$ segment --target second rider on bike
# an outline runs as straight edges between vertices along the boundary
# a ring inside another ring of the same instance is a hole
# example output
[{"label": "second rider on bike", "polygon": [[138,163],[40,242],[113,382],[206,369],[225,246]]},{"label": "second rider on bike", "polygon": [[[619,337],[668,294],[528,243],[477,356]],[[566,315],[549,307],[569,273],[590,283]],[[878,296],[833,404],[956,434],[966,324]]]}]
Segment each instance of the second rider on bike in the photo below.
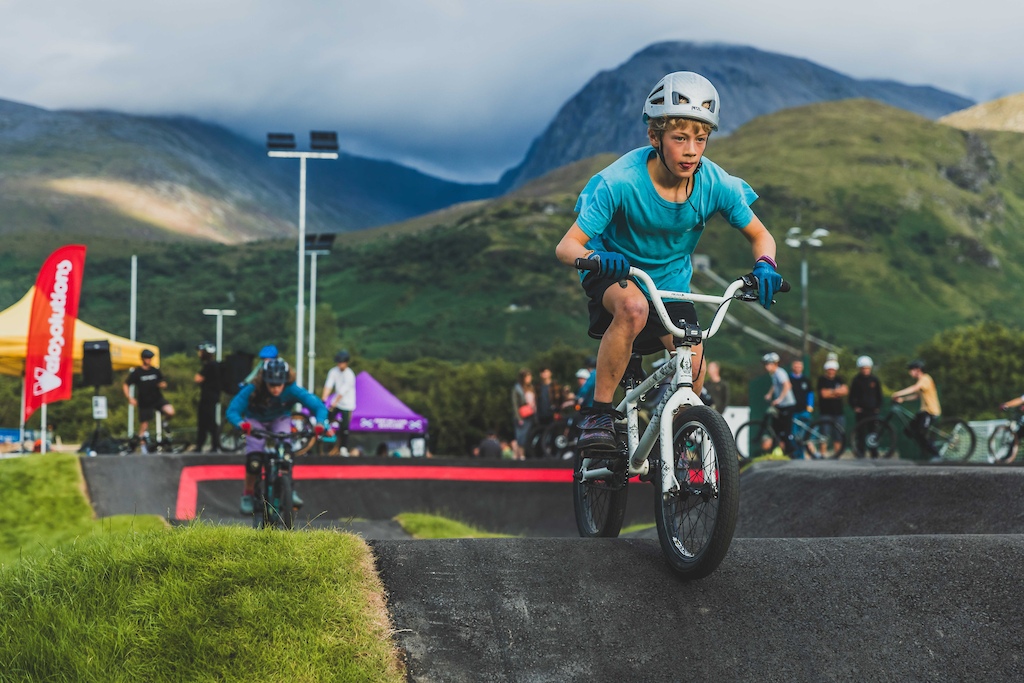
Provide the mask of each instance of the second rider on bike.
[{"label": "second rider on bike", "polygon": [[[590,300],[589,336],[601,340],[598,354],[593,408],[580,424],[579,448],[613,452],[619,448],[615,437],[613,397],[636,342],[637,352],[652,353],[663,347],[671,351],[676,347],[638,283],[626,279],[632,264],[648,272],[659,290],[690,292],[691,256],[709,218],[718,212],[750,242],[755,262],[752,273],[758,278],[760,303],[768,310],[783,281],[776,268],[776,241],[749,207],[758,196],[744,180],[730,175],[703,155],[712,130],[718,130],[721,102],[713,83],[693,72],[672,72],[661,79],[647,97],[642,108],[650,145],[629,152],[593,177],[582,192],[575,207],[579,217],[559,242],[555,255],[565,265],[574,265],[578,257],[600,261],[600,271],[581,273],[581,283]],[[691,302],[666,302],[672,320],[697,324],[696,310]],[[703,380],[703,345],[695,345],[694,391],[700,393]]]},{"label": "second rider on bike", "polygon": [[[254,380],[239,391],[229,405],[226,414],[228,420],[246,434],[246,453],[263,453],[264,439],[249,435],[253,428],[280,433],[289,433],[291,429],[291,416],[294,405],[300,403],[311,411],[316,417],[315,431],[318,436],[323,434],[327,418],[327,408],[321,400],[295,383],[295,373],[283,359],[275,358],[264,361]],[[247,459],[245,479],[240,509],[243,514],[253,514],[253,494],[259,473],[259,461]],[[297,507],[303,503],[298,495],[293,493],[293,504]]]}]

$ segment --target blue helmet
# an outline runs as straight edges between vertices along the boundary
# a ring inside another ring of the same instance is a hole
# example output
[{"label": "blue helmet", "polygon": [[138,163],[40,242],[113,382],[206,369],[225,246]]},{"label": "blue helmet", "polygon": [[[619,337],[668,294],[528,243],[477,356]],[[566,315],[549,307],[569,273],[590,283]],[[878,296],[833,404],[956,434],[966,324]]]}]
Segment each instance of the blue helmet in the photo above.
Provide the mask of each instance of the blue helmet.
[{"label": "blue helmet", "polygon": [[347,350],[343,349],[336,354],[334,358],[335,363],[349,362],[351,357],[349,352]]},{"label": "blue helmet", "polygon": [[276,358],[280,355],[276,346],[274,345],[265,345],[259,352],[258,357],[265,360],[270,359]]}]

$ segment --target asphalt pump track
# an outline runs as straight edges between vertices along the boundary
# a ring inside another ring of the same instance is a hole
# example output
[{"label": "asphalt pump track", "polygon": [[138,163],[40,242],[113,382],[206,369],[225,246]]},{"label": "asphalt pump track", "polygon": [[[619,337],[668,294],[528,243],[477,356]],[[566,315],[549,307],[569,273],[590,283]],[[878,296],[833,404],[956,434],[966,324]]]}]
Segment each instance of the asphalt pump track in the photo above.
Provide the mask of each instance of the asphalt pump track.
[{"label": "asphalt pump track", "polygon": [[[764,463],[741,475],[741,518],[729,554],[716,572],[701,581],[680,582],[665,564],[653,529],[620,539],[578,539],[572,531],[571,496],[567,482],[541,481],[500,491],[490,472],[432,487],[427,483],[405,488],[397,505],[428,507],[441,499],[470,523],[473,509],[485,516],[514,515],[517,538],[416,541],[368,535],[386,591],[397,643],[404,653],[410,681],[845,681],[1024,680],[1024,597],[1017,578],[1024,563],[1024,469],[841,461]],[[651,486],[631,485],[631,513],[634,523],[654,518]],[[104,486],[95,457],[82,465],[99,514],[96,492]],[[198,486],[197,506],[211,493],[209,483]],[[223,503],[237,505],[237,481]],[[526,495],[527,488],[558,491]],[[213,521],[239,521],[235,513]]]}]

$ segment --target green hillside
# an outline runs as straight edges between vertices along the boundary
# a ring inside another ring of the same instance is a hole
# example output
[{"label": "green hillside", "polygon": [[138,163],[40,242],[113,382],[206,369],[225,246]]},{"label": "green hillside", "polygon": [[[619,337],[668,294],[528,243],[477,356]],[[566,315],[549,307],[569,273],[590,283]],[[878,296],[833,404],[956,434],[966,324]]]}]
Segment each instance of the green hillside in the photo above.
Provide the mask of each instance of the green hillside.
[{"label": "green hillside", "polygon": [[[782,273],[799,282],[799,254],[781,243],[786,230],[798,220],[803,228],[827,227],[832,233],[810,256],[811,332],[846,348],[879,356],[907,353],[942,329],[988,319],[1014,324],[1024,250],[1024,234],[1017,228],[1024,216],[1024,135],[994,132],[966,133],[872,101],[857,100],[813,105],[754,120],[730,136],[711,140],[709,157],[749,182],[762,197],[753,208],[777,236]],[[574,272],[556,263],[553,247],[574,219],[575,196],[589,177],[612,158],[603,156],[564,167],[506,197],[460,206],[402,223],[340,236],[333,254],[319,260],[319,297],[324,344],[343,343],[366,356],[401,360],[425,356],[457,360],[496,357],[519,361],[559,342],[592,349],[585,335],[585,303]],[[287,347],[294,330],[295,247],[293,240],[228,247],[206,243],[146,244],[91,239],[81,317],[123,335],[128,329],[129,253],[140,253],[140,336],[173,352],[213,335],[213,321],[200,313],[206,307],[235,307],[241,314],[225,324],[227,347],[252,349],[270,340]],[[53,239],[24,236],[10,240],[0,259],[0,305],[12,304],[32,282],[40,257],[54,245]],[[750,269],[750,248],[718,217],[712,221],[697,251],[710,255],[714,271],[731,278]],[[715,355],[727,361],[750,362],[765,344],[729,332],[713,343]],[[796,290],[772,309],[788,322],[801,326],[800,297]],[[760,317],[745,315],[747,323],[776,336],[782,336]],[[711,291],[718,288],[699,274],[694,285]]]}]

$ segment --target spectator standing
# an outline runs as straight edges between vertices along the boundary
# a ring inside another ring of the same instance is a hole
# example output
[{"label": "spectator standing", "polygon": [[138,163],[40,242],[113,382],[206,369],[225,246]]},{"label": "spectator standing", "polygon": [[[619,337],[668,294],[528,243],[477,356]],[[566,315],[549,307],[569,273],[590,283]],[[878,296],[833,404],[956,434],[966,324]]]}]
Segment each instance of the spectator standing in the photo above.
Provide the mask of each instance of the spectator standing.
[{"label": "spectator standing", "polygon": [[518,379],[511,392],[515,437],[512,443],[516,460],[525,460],[529,436],[534,424],[537,407],[534,386],[532,380],[532,374],[529,370],[524,368],[518,372]]},{"label": "spectator standing", "polygon": [[[873,361],[869,356],[861,355],[856,362],[858,373],[851,381],[848,400],[855,417],[855,433],[859,433],[858,427],[861,423],[878,416],[881,410],[883,398],[880,380],[873,373]],[[870,457],[875,458],[879,457],[879,452],[876,448],[871,450]],[[857,453],[864,453],[863,444],[857,444]]]},{"label": "spectator standing", "polygon": [[355,374],[349,366],[351,358],[350,353],[343,349],[336,354],[334,359],[336,364],[327,374],[322,394],[322,398],[329,411],[337,410],[342,417],[334,427],[336,434],[336,446],[340,455],[345,456],[349,455],[347,446],[351,416],[356,407],[356,381]]},{"label": "spectator standing", "polygon": [[536,415],[535,424],[539,427],[543,427],[548,425],[554,420],[556,393],[556,387],[553,383],[552,378],[552,370],[546,366],[540,369],[539,374],[540,382],[537,386],[536,391]]},{"label": "spectator standing", "polygon": [[839,365],[837,358],[829,357],[823,365],[823,374],[817,381],[818,410],[820,417],[830,419],[838,423],[845,433],[846,427],[844,409],[844,400],[848,397],[849,387],[838,375]]},{"label": "spectator standing", "polygon": [[[814,395],[809,378],[804,375],[804,362],[800,359],[796,359],[791,362],[789,376],[795,399],[794,417],[798,418],[806,424],[810,423],[814,404]],[[804,455],[802,447],[796,446],[794,441],[794,459],[803,459]],[[818,454],[811,452],[812,456],[819,458]],[[798,429],[794,425],[794,430]]]},{"label": "spectator standing", "polygon": [[788,455],[792,455],[792,442],[791,438],[793,413],[796,403],[788,373],[779,366],[780,357],[777,353],[771,352],[764,355],[762,359],[765,369],[771,380],[771,387],[764,398],[773,407],[778,411],[772,423],[774,428],[780,439],[783,452]]},{"label": "spectator standing", "polygon": [[202,451],[208,433],[211,441],[211,452],[221,452],[219,426],[217,422],[217,406],[220,400],[221,390],[221,379],[220,368],[215,358],[216,346],[209,342],[202,342],[197,347],[197,352],[201,365],[200,370],[194,375],[194,382],[200,386],[200,395],[197,407],[197,432],[194,450],[198,452]]},{"label": "spectator standing", "polygon": [[[162,390],[168,386],[161,371],[151,364],[155,353],[147,348],[140,353],[141,365],[131,369],[123,385],[123,391],[130,404],[139,408],[139,434],[141,438],[140,447],[142,453],[148,452],[147,442],[149,437],[148,430],[149,421],[155,418],[157,410],[163,413],[169,421],[175,414],[174,407],[163,397]],[[132,398],[130,390],[133,385],[136,390],[136,396]],[[170,430],[168,423],[164,429]]]},{"label": "spectator standing", "polygon": [[722,380],[720,373],[720,367],[718,361],[710,361],[707,367],[707,376],[705,380],[704,387],[708,391],[712,398],[714,408],[718,413],[723,413],[729,404],[730,398],[730,392],[728,382]]},{"label": "spectator standing", "polygon": [[907,364],[908,373],[916,381],[912,385],[892,394],[892,399],[898,403],[908,400],[920,399],[920,410],[915,416],[910,425],[911,432],[924,452],[934,461],[941,460],[941,456],[927,437],[927,431],[936,418],[941,414],[941,408],[938,397],[936,385],[930,375],[924,372],[924,362],[920,360],[914,360]]}]

